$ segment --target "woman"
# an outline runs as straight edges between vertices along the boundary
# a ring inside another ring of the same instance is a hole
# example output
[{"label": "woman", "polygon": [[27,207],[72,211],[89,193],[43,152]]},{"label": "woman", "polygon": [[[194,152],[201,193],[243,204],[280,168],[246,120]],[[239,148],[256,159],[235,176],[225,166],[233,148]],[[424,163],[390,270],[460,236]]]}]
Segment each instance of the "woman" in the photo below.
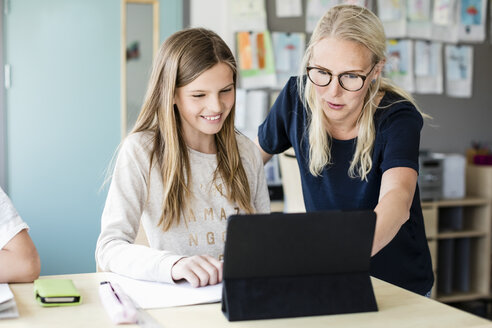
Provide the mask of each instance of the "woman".
[{"label": "woman", "polygon": [[318,22],[304,56],[302,66],[304,74],[296,78],[291,78],[280,94],[264,123],[259,128],[257,141],[265,162],[274,154],[280,153],[291,147],[295,150],[300,171],[306,211],[372,209],[378,214],[372,252],[371,275],[423,295],[429,295],[433,282],[433,276],[430,255],[426,239],[417,184],[419,142],[423,119],[411,96],[380,75],[385,63],[386,39],[381,21],[370,10],[349,4],[332,7]]},{"label": "woman", "polygon": [[[216,284],[222,281],[222,263],[227,217],[232,214],[244,213],[269,212],[269,197],[261,157],[254,143],[234,130],[236,63],[230,50],[222,39],[212,31],[198,28],[176,32],[163,43],[154,64],[146,97],[135,127],[123,143],[118,156],[102,217],[101,230],[96,249],[96,258],[101,269],[140,279],[171,283],[183,279],[195,287]],[[133,244],[141,219],[150,247]]]}]

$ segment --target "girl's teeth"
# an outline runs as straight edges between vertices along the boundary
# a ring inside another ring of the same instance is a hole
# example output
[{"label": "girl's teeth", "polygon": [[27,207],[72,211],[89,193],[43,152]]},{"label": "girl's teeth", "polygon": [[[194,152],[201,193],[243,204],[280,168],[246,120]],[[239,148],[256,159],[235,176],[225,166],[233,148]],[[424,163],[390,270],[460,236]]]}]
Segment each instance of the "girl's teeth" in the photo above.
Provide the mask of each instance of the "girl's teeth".
[{"label": "girl's teeth", "polygon": [[205,119],[213,121],[214,120],[216,120],[220,118],[220,115],[216,115],[218,116],[204,116]]}]

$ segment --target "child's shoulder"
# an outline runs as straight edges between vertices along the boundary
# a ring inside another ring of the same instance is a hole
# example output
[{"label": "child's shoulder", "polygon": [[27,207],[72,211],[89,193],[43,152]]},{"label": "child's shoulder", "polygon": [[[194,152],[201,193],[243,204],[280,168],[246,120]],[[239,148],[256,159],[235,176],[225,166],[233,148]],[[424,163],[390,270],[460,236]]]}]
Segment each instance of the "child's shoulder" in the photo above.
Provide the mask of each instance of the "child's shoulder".
[{"label": "child's shoulder", "polygon": [[246,136],[240,133],[236,133],[236,138],[238,146],[239,151],[242,159],[244,160],[255,161],[261,161],[261,155],[255,143],[250,139]]},{"label": "child's shoulder", "polygon": [[236,133],[236,138],[239,149],[249,149],[255,147],[257,147],[256,146],[253,141],[243,134],[241,133]]},{"label": "child's shoulder", "polygon": [[153,139],[154,134],[152,132],[148,131],[141,131],[143,132],[138,132],[129,134],[124,140],[123,143],[123,147],[129,149],[138,149],[146,151],[148,151],[152,148],[154,137]]}]

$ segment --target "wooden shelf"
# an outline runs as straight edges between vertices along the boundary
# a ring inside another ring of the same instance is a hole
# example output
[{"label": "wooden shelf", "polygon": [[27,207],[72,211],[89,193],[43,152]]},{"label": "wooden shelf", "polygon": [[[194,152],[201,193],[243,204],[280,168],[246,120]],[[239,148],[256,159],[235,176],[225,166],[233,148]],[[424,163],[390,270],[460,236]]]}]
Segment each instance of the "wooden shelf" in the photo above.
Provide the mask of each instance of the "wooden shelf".
[{"label": "wooden shelf", "polygon": [[[430,250],[436,279],[433,289],[432,297],[442,302],[454,302],[481,299],[490,295],[490,266],[491,261],[490,254],[491,224],[491,199],[485,197],[471,196],[460,199],[453,199],[422,202],[422,207],[426,232]],[[463,253],[467,253],[465,262],[463,262]],[[473,188],[468,188],[467,191],[473,191]],[[464,268],[461,263],[466,263]]]},{"label": "wooden shelf", "polygon": [[271,201],[270,206],[271,204],[271,212],[283,212],[284,210],[284,202],[282,201]]},{"label": "wooden shelf", "polygon": [[460,199],[450,199],[431,201],[425,201],[421,203],[423,207],[444,207],[465,206],[488,205],[491,201],[485,198],[475,197],[467,197]]},{"label": "wooden shelf", "polygon": [[484,231],[462,230],[464,231],[443,232],[437,234],[436,239],[442,239],[457,238],[478,237],[486,237],[490,234],[488,232]]},{"label": "wooden shelf", "polygon": [[467,301],[479,299],[484,298],[488,298],[490,294],[486,293],[478,293],[473,292],[469,293],[454,293],[447,295],[437,295],[436,300],[441,301],[439,302],[447,303],[463,301]]}]

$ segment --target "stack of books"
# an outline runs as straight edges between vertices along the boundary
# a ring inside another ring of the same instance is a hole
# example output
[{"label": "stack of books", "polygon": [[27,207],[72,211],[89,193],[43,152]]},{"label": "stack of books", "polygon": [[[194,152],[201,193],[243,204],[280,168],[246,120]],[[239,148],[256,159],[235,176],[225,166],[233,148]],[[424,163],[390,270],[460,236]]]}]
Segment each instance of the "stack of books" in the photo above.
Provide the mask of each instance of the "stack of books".
[{"label": "stack of books", "polygon": [[15,300],[13,295],[7,283],[2,283],[4,284],[0,284],[0,319],[9,318],[14,318],[19,316]]}]

